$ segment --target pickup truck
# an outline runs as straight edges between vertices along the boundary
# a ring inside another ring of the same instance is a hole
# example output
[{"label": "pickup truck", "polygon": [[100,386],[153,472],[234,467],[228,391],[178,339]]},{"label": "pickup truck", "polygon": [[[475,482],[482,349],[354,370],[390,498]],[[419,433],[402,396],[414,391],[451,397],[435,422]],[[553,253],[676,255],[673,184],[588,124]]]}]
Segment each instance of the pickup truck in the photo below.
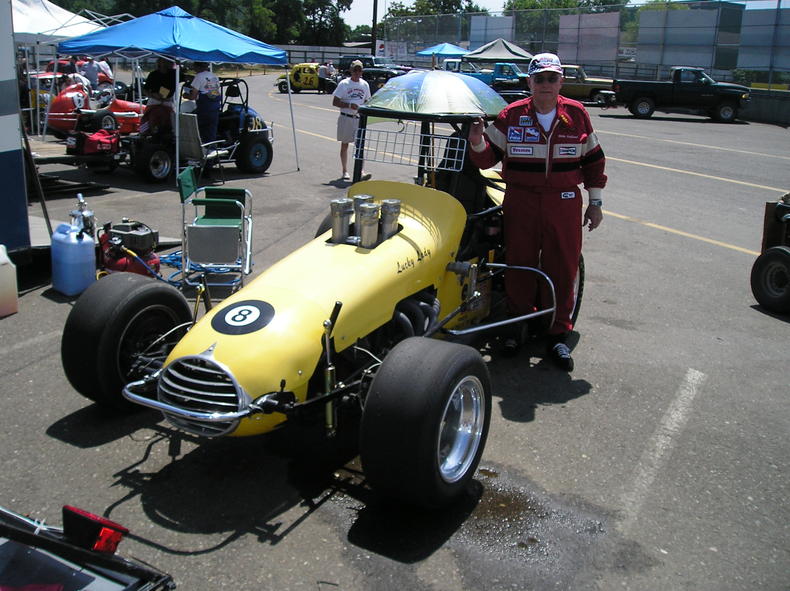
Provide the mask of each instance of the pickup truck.
[{"label": "pickup truck", "polygon": [[609,78],[587,76],[582,66],[576,65],[563,65],[563,82],[560,94],[567,97],[584,102],[589,101],[599,104],[607,104],[612,94],[612,86],[613,80]]},{"label": "pickup truck", "polygon": [[499,62],[492,64],[492,68],[483,69],[470,62],[455,58],[444,60],[442,68],[447,71],[465,74],[477,78],[498,91],[503,90],[517,90],[528,89],[528,76],[514,63]]},{"label": "pickup truck", "polygon": [[739,109],[745,106],[750,98],[750,90],[744,86],[728,83],[717,82],[707,75],[702,68],[690,67],[673,67],[670,71],[670,80],[663,81],[614,80],[613,85],[617,102],[626,105],[634,116],[640,118],[649,118],[657,108],[662,111],[690,110],[707,113],[713,119],[723,122],[731,122],[735,120]]},{"label": "pickup truck", "polygon": [[352,61],[359,60],[363,66],[363,70],[373,68],[396,70],[402,73],[408,72],[411,68],[393,63],[390,59],[382,57],[370,55],[344,55],[339,57],[339,62],[337,66],[337,71],[341,77],[346,76],[350,74],[350,65]]}]

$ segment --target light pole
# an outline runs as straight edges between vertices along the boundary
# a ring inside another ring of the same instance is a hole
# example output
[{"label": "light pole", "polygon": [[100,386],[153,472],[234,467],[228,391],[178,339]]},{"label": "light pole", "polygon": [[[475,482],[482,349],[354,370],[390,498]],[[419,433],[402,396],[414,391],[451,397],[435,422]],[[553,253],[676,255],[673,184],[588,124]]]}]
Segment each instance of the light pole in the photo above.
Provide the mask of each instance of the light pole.
[{"label": "light pole", "polygon": [[377,55],[376,47],[377,43],[376,35],[377,33],[377,10],[378,0],[373,0],[373,13],[371,33],[371,52],[373,56]]}]

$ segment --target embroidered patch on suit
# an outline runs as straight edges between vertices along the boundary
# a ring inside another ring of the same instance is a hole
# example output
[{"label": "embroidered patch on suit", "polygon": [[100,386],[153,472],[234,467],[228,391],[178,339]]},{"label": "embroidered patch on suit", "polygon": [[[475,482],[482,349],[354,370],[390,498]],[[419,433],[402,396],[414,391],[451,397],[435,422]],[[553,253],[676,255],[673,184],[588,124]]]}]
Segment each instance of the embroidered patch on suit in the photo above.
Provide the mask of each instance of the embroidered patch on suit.
[{"label": "embroidered patch on suit", "polygon": [[575,192],[562,192],[561,195],[561,199],[571,199],[575,198],[576,194]]},{"label": "embroidered patch on suit", "polygon": [[535,127],[529,127],[525,129],[525,140],[523,141],[530,142],[540,142],[540,131]]},{"label": "embroidered patch on suit", "polygon": [[509,126],[508,129],[508,142],[513,143],[522,143],[524,140],[524,127]]},{"label": "embroidered patch on suit", "polygon": [[563,156],[577,156],[577,146],[558,146],[558,155]]},{"label": "embroidered patch on suit", "polygon": [[509,146],[509,155],[514,156],[532,156],[534,149],[532,146]]},{"label": "embroidered patch on suit", "polygon": [[529,127],[533,125],[533,120],[532,116],[524,115],[519,117],[519,125],[525,127]]}]

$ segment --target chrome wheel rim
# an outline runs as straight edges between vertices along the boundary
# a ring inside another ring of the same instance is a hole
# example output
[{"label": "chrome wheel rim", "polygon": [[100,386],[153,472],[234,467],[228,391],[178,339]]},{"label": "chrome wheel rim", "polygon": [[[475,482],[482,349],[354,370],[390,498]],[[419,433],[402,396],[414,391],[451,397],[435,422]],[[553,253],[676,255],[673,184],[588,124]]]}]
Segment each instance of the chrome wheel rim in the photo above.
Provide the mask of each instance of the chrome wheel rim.
[{"label": "chrome wheel rim", "polygon": [[169,175],[171,167],[171,163],[169,155],[165,152],[157,152],[151,156],[149,165],[151,173],[155,178],[160,179],[166,178]]},{"label": "chrome wheel rim", "polygon": [[788,268],[783,264],[775,262],[767,266],[765,270],[765,279],[763,283],[765,291],[773,298],[782,298],[788,289],[788,284],[790,284],[790,277],[788,274]]},{"label": "chrome wheel rim", "polygon": [[441,478],[448,483],[453,483],[463,478],[474,461],[482,438],[485,418],[485,405],[484,388],[477,376],[465,376],[456,385],[447,401],[442,416],[437,443],[437,464]]}]

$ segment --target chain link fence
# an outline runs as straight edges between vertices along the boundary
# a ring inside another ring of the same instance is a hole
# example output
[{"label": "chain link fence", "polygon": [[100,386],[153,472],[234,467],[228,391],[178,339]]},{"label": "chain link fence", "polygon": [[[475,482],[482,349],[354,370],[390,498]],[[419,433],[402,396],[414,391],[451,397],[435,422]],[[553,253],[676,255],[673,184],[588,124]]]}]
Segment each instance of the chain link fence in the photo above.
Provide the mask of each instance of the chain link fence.
[{"label": "chain link fence", "polygon": [[770,0],[742,3],[712,0],[708,1],[635,6],[626,5],[601,8],[553,9],[525,10],[486,14],[469,13],[388,18],[380,25],[379,34],[386,55],[399,62],[426,66],[414,55],[418,50],[446,41],[473,50],[496,38],[504,38],[534,54],[545,51],[557,53],[564,62],[583,65],[588,73],[620,78],[663,79],[672,65],[702,66],[717,79],[778,91],[790,90],[790,0]]}]

